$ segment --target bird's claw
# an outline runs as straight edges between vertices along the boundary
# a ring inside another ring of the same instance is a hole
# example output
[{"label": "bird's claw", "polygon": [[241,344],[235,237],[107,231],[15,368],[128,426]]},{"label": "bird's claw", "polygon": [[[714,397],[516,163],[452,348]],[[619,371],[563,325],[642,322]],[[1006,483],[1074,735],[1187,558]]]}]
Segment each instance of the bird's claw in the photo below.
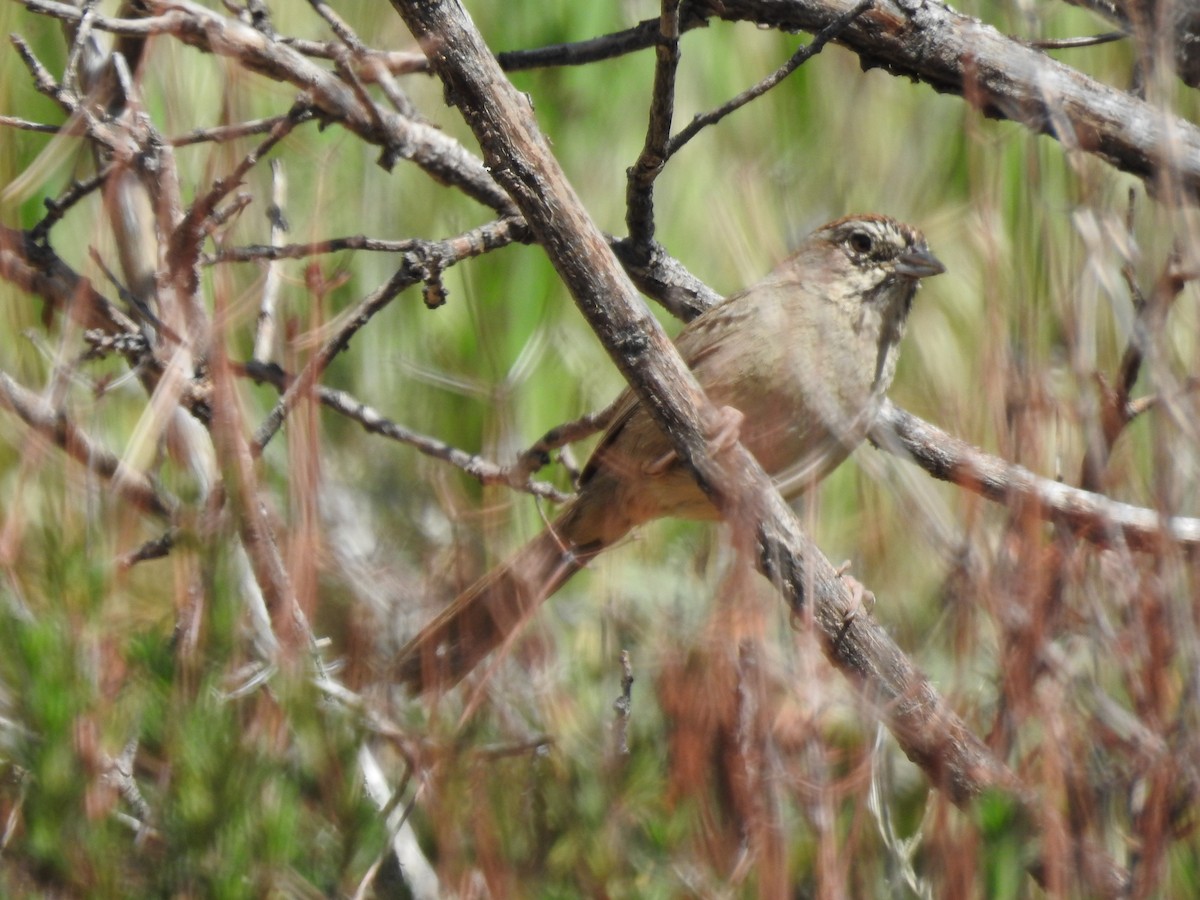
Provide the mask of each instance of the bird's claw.
[{"label": "bird's claw", "polygon": [[716,454],[722,452],[732,447],[739,441],[742,424],[745,418],[742,412],[731,406],[721,406],[717,412],[716,427],[709,438],[711,453]]},{"label": "bird's claw", "polygon": [[839,634],[844,635],[849,626],[862,614],[869,615],[873,611],[876,601],[875,595],[849,573],[851,562],[847,560],[837,567],[835,574],[845,583],[851,594],[851,603],[843,617],[841,628]]}]

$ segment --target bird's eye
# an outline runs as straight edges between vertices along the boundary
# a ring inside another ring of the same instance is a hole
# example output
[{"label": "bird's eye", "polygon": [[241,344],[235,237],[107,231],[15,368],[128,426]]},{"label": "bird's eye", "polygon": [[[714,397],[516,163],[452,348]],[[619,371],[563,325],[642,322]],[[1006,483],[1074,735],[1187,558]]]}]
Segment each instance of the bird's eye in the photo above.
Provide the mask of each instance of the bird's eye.
[{"label": "bird's eye", "polygon": [[869,234],[861,231],[855,231],[849,237],[848,242],[851,248],[857,253],[862,254],[869,254],[873,248],[873,241]]}]

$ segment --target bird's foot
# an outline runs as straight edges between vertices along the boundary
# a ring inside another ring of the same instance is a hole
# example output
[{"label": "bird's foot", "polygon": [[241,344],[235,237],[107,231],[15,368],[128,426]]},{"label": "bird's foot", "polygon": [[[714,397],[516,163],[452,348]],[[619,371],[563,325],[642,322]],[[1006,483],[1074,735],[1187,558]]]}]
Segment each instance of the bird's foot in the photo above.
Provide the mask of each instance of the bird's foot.
[{"label": "bird's foot", "polygon": [[854,577],[849,574],[851,562],[847,560],[835,569],[837,577],[843,581],[851,593],[851,603],[843,618],[841,630],[842,635],[850,625],[860,614],[868,615],[873,611],[876,601],[876,596]]},{"label": "bird's foot", "polygon": [[740,433],[745,417],[742,412],[731,406],[723,406],[718,409],[716,427],[709,437],[710,451],[714,455],[729,449],[737,443],[740,437]]}]

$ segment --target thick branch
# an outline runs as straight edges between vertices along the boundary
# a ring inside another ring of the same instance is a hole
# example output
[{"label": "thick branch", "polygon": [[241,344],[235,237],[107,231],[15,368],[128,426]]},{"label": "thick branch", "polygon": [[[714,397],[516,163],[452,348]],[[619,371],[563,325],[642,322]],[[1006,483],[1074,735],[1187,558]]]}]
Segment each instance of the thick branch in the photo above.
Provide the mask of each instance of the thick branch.
[{"label": "thick branch", "polygon": [[[385,147],[382,163],[389,168],[396,158],[410,159],[438,181],[455,186],[478,201],[502,213],[508,213],[508,201],[476,159],[458,143],[432,126],[380,109],[367,109],[349,85],[284,43],[273,40],[248,25],[186,0],[153,0],[147,5],[155,16],[137,20],[96,18],[95,25],[119,34],[142,35],[169,33],[179,40],[205,52],[237,59],[247,68],[305,90],[316,109],[369,142]],[[25,0],[27,9],[69,21],[79,20],[81,12],[70,5],[49,0]]]},{"label": "thick branch", "polygon": [[[802,612],[807,597],[829,658],[877,703],[903,750],[958,804],[992,788],[1010,792],[1030,820],[1057,834],[1066,828],[1053,811],[1042,807],[970,731],[923,675],[917,671],[883,629],[864,614],[854,615],[855,602],[839,575],[804,534],[759,465],[740,445],[712,456],[705,435],[716,414],[662,330],[639,301],[599,231],[583,209],[534,122],[527,100],[508,82],[460,3],[429,0],[392,0],[422,45],[452,100],[476,135],[495,177],[511,195],[578,304],[639,397],[664,430],[737,535],[754,545],[760,569],[779,586],[791,608]],[[1126,875],[1101,855],[1081,849],[1081,869],[1096,894],[1116,895],[1126,883]]]},{"label": "thick branch", "polygon": [[[963,96],[989,116],[1011,119],[1102,158],[1119,169],[1154,183],[1164,165],[1173,170],[1186,194],[1200,194],[1200,129],[1128,93],[1102,84],[975,19],[925,0],[883,0],[840,35],[837,41],[859,55],[865,68],[877,67],[927,83],[939,91]],[[492,208],[505,212],[494,183],[465,149],[432,127],[389,113],[376,117],[363,108],[351,87],[288,45],[270,39],[246,25],[185,0],[158,0],[151,4],[158,16],[135,20],[95,16],[94,27],[127,36],[168,33],[200,49],[241,59],[250,68],[309,91],[316,107],[370,142],[386,146],[385,161],[397,156],[414,160],[438,179],[457,186]],[[816,33],[830,26],[856,6],[851,0],[690,0],[681,8],[681,31],[703,26],[708,18],[744,21]],[[648,20],[625,32],[571,45],[501,54],[510,68],[585,63],[653,45],[659,20]],[[66,20],[79,20],[79,9],[53,0],[24,0],[27,9]]]},{"label": "thick branch", "polygon": [[[864,68],[877,67],[930,84],[938,91],[962,96],[989,116],[1010,119],[1036,132],[1053,136],[1069,148],[1084,150],[1159,188],[1162,169],[1171,170],[1185,194],[1200,195],[1200,128],[1132,95],[1103,84],[988,26],[942,5],[922,0],[882,0],[843,31],[836,41],[859,55]],[[695,0],[691,9],[702,15],[814,32],[821,31],[854,6],[854,0]]]},{"label": "thick branch", "polygon": [[899,451],[937,478],[951,482],[1010,507],[1033,508],[1043,518],[1065,524],[1082,537],[1101,546],[1123,542],[1132,549],[1150,550],[1168,540],[1188,548],[1200,547],[1200,519],[1162,516],[1153,511],[1112,500],[1104,496],[1037,476],[1026,469],[987,454],[888,402],[884,403],[871,435],[873,442],[893,452]]}]

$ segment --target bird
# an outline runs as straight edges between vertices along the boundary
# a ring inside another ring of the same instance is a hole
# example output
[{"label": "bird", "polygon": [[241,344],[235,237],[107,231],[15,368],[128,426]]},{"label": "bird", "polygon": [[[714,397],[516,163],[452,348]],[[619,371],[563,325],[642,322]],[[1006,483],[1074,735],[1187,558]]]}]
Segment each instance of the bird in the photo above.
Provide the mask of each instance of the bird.
[{"label": "bird", "polygon": [[[919,229],[878,213],[841,217],[817,229],[761,281],[715,305],[685,326],[676,338],[676,347],[713,403],[741,441],[787,497],[795,497],[838,466],[864,438],[893,379],[907,318],[921,280],[945,271]],[[607,428],[580,475],[575,496],[543,532],[457,597],[400,650],[395,666],[395,680],[418,695],[452,688],[532,616],[535,610],[593,558],[642,524],[661,517],[719,520],[719,513],[672,450],[671,443],[633,392],[628,387],[613,405]]]}]

